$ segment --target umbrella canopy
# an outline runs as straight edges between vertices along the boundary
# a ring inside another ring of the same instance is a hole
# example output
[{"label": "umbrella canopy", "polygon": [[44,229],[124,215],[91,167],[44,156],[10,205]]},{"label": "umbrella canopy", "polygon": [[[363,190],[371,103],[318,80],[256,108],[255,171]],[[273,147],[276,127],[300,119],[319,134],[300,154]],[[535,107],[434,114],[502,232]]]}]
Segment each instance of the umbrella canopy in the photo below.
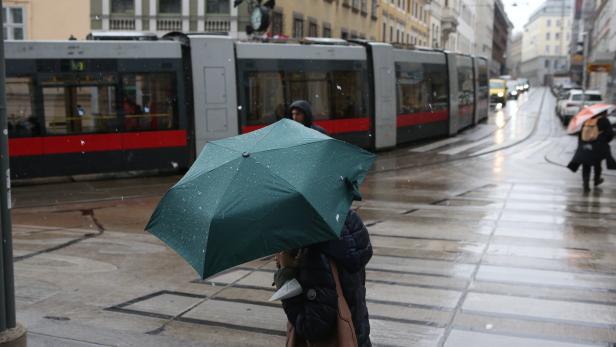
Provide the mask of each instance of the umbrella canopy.
[{"label": "umbrella canopy", "polygon": [[585,107],[576,115],[572,118],[567,128],[567,134],[575,134],[579,132],[582,128],[584,122],[593,117],[605,111],[607,111],[608,114],[614,112],[616,109],[616,105],[608,104],[597,104]]},{"label": "umbrella canopy", "polygon": [[356,188],[363,180],[375,157],[372,153],[320,133],[291,120],[283,119],[265,128],[246,134],[208,143],[186,175],[165,194],[145,228],[163,241],[181,256],[204,278],[236,265],[281,251],[295,248],[339,237],[352,201],[358,194]]}]

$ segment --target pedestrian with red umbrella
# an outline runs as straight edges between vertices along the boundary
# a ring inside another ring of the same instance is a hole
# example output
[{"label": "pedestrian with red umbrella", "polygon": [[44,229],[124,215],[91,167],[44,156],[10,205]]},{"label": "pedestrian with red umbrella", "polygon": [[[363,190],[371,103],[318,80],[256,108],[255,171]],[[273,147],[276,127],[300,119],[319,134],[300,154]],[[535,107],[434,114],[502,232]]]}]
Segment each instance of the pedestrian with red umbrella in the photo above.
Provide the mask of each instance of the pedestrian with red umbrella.
[{"label": "pedestrian with red umbrella", "polygon": [[569,169],[575,173],[581,164],[582,168],[583,187],[585,193],[590,192],[590,182],[591,168],[594,172],[594,186],[598,186],[605,180],[601,177],[602,169],[601,164],[604,159],[606,160],[608,169],[616,169],[616,161],[612,158],[609,142],[614,138],[613,129],[607,117],[609,107],[595,107],[595,109],[587,108],[581,111],[574,119],[577,118],[576,126],[568,129],[568,133],[574,133],[579,130],[578,139],[578,147],[571,161],[568,165]]}]

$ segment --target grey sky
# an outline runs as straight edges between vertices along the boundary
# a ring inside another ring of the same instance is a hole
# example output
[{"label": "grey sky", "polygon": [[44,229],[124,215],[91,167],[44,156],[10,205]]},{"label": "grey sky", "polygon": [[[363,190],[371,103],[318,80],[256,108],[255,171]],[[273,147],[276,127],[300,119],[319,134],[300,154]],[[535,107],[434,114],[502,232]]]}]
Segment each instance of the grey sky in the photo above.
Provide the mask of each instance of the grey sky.
[{"label": "grey sky", "polygon": [[[513,23],[514,27],[513,32],[519,32],[523,31],[523,27],[527,22],[531,14],[539,7],[545,2],[541,0],[502,0],[505,6],[505,10],[509,19]],[[518,6],[514,6],[515,3]]]}]

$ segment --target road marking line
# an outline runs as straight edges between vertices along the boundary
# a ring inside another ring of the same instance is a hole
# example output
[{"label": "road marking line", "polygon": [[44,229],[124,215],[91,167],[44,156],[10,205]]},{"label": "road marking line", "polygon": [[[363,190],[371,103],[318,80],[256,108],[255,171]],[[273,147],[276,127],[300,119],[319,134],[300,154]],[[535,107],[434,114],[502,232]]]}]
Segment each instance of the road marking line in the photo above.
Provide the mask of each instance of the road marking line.
[{"label": "road marking line", "polygon": [[445,146],[449,144],[455,143],[464,140],[464,137],[452,137],[454,138],[450,138],[439,141],[423,146],[415,148],[409,150],[409,152],[425,152]]},{"label": "road marking line", "polygon": [[439,152],[439,154],[450,155],[454,155],[470,149],[477,146],[487,143],[492,142],[494,138],[490,137],[481,141],[475,142],[468,144],[456,147],[445,151]]}]

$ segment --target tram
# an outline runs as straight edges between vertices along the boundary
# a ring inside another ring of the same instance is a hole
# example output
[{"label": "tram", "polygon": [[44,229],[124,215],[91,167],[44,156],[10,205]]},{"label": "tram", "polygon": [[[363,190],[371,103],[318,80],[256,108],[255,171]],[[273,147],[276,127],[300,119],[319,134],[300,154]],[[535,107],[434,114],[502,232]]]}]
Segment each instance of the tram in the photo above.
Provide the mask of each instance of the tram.
[{"label": "tram", "polygon": [[383,150],[421,139],[452,135],[488,117],[488,61],[483,58],[436,50],[398,47],[383,43],[329,39],[307,39],[299,43],[242,42],[215,35],[170,35],[167,40],[99,41],[9,41],[5,42],[7,107],[9,126],[9,149],[13,179],[144,170],[185,170],[207,142],[256,130],[286,116],[288,107],[293,100],[304,99],[312,104],[316,123],[332,136],[371,150]]}]

